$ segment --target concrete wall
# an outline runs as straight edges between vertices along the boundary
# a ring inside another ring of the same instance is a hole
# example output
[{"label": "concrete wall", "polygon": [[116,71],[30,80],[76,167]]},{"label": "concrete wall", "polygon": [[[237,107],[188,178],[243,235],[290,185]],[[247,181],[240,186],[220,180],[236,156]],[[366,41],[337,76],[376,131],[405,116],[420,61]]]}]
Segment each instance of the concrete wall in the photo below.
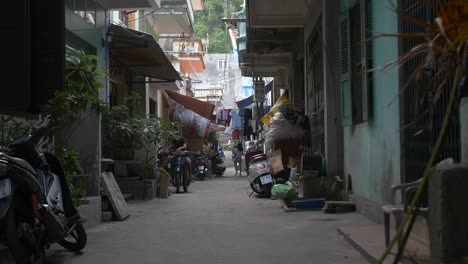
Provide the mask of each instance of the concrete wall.
[{"label": "concrete wall", "polygon": [[[307,50],[307,40],[309,39],[319,19],[322,18],[322,28],[320,30],[322,40],[323,64],[323,82],[325,94],[325,157],[327,161],[327,175],[336,175],[343,176],[343,129],[341,125],[341,115],[340,86],[340,74],[338,66],[340,58],[338,53],[339,45],[337,41],[339,38],[339,19],[340,5],[339,1],[330,1],[324,0],[320,3],[314,3],[314,8],[310,10],[310,19],[304,28],[304,50]],[[312,98],[307,98],[309,87],[305,87],[304,94],[306,102]],[[308,71],[307,59],[305,59],[304,68],[304,72]],[[307,76],[304,74],[304,83],[307,83]],[[307,57],[307,51],[304,53]]]},{"label": "concrete wall", "polygon": [[[374,87],[370,94],[371,101],[372,115],[369,121],[344,128],[344,173],[351,176],[354,193],[374,203],[380,204],[387,200],[390,194],[389,190],[391,185],[400,182],[400,145],[399,122],[399,109],[398,98],[398,72],[396,67],[388,70],[375,72],[373,81]],[[374,32],[394,33],[398,31],[397,15],[390,10],[388,1],[373,0],[373,13],[377,16],[374,20],[373,27]],[[398,55],[398,43],[396,38],[379,38],[374,41],[374,66],[384,65],[394,60]],[[352,6],[352,1],[342,1],[341,9]]]},{"label": "concrete wall", "polygon": [[340,3],[337,1],[331,1],[323,0],[323,12],[322,17],[323,37],[323,57],[325,96],[325,154],[327,162],[327,175],[332,176],[343,176],[343,128],[341,124],[340,76],[339,68],[335,66],[340,64],[340,60],[339,53],[335,52],[339,49],[339,43],[335,40],[339,39],[339,17],[335,15],[340,11]]},{"label": "concrete wall", "polygon": [[[90,113],[85,113],[80,121],[76,129],[70,139],[70,145],[79,153],[83,163],[83,167],[90,178],[89,181],[90,185],[88,191],[88,196],[99,196],[99,190],[100,167],[101,147],[101,134],[100,117]],[[107,50],[103,45],[102,41],[105,37],[106,31],[106,12],[103,8],[98,8],[96,16],[96,24],[94,25],[87,22],[81,17],[73,12],[73,10],[66,8],[65,12],[66,24],[66,29],[87,43],[95,48],[96,54],[100,59],[97,62],[98,67],[107,68]],[[107,80],[102,80],[106,87],[100,91],[100,97],[103,99],[107,98],[108,92],[108,85]]]}]

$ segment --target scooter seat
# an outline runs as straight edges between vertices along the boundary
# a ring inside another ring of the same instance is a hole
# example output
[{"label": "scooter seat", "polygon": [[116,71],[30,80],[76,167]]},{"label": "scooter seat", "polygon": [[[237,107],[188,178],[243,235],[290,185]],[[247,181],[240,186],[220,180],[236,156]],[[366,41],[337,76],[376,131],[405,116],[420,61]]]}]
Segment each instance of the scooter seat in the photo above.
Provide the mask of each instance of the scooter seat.
[{"label": "scooter seat", "polygon": [[251,158],[249,162],[249,166],[253,164],[254,163],[261,161],[267,160],[268,159],[267,155],[263,154],[258,154],[260,155],[256,155]]}]

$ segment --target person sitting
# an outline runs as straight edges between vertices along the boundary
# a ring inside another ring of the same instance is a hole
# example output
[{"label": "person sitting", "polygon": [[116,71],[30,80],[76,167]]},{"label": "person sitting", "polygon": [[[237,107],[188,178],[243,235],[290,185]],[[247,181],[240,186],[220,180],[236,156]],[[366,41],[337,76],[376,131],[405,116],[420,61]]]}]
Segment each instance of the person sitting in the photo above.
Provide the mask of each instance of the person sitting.
[{"label": "person sitting", "polygon": [[[175,155],[185,155],[185,150],[187,150],[186,142],[185,138],[181,136],[178,136],[172,140],[171,141],[169,145],[163,150],[163,153],[172,153]],[[187,172],[189,176],[189,179],[192,179],[192,170],[191,161],[190,157],[186,156],[185,158],[184,156],[184,165],[186,166]],[[164,163],[166,164],[172,160],[173,159],[169,159]]]}]

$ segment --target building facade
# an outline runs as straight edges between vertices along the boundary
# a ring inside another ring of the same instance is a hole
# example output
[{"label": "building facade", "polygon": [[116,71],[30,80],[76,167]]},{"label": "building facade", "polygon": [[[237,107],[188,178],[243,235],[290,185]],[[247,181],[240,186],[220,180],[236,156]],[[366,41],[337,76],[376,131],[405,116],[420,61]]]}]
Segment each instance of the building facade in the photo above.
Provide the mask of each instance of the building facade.
[{"label": "building facade", "polygon": [[[381,37],[368,41],[379,32],[391,34],[402,32],[417,32],[421,29],[402,18],[391,9],[386,1],[371,0],[361,1],[357,0],[325,1],[316,0],[298,1],[284,6],[284,1],[246,0],[245,14],[239,14],[239,61],[243,76],[265,77],[274,76],[273,98],[277,99],[281,90],[287,91],[291,102],[306,113],[310,122],[310,147],[315,151],[322,153],[327,162],[327,176],[339,175],[352,187],[350,199],[355,201],[360,212],[378,222],[382,221],[381,205],[389,201],[392,185],[409,182],[420,178],[435,138],[447,100],[439,100],[432,114],[421,119],[417,109],[430,105],[433,98],[428,93],[415,105],[415,85],[402,92],[417,64],[413,61],[404,65],[397,70],[393,68],[370,70],[388,64],[404,54],[422,40],[404,40],[388,37]],[[433,15],[422,2],[406,1],[395,1],[398,6],[409,17],[433,23]],[[460,162],[461,142],[459,125],[452,125],[440,159],[451,157]]]}]

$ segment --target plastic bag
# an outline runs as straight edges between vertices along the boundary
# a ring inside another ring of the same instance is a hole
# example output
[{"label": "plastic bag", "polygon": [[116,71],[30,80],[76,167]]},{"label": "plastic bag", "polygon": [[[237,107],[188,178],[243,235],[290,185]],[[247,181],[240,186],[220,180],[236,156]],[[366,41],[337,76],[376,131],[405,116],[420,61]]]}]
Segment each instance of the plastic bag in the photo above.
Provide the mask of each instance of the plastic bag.
[{"label": "plastic bag", "polygon": [[306,131],[302,128],[300,124],[293,123],[289,120],[285,118],[281,112],[276,112],[270,120],[271,122],[266,131],[266,138],[273,141],[277,140],[288,139],[300,139],[305,136]]},{"label": "plastic bag", "polygon": [[279,111],[279,107],[281,106],[288,105],[290,104],[287,96],[286,95],[282,95],[273,106],[270,111],[265,116],[261,118],[261,120],[266,126],[270,125],[271,120],[270,120],[273,116],[273,115]]},{"label": "plastic bag", "polygon": [[294,199],[296,198],[298,194],[296,190],[293,186],[286,184],[275,184],[272,188],[272,195],[273,195],[281,199],[290,200]]}]

